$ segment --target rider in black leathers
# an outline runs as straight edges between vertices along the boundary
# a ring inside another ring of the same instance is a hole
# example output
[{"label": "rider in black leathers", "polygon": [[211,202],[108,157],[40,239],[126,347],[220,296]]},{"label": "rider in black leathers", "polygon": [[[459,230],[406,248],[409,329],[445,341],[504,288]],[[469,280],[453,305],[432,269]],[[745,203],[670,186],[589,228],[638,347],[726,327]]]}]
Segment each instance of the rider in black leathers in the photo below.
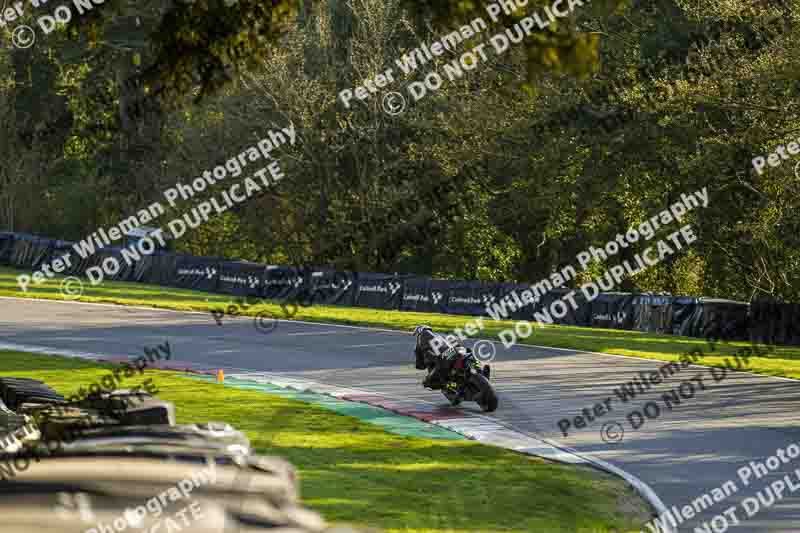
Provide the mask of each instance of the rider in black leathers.
[{"label": "rider in black leathers", "polygon": [[446,341],[444,337],[433,332],[429,326],[417,326],[414,332],[416,339],[415,353],[416,359],[416,368],[420,370],[428,370],[428,374],[423,381],[423,386],[436,390],[441,389],[446,383],[450,370],[448,354],[454,350],[465,349],[459,345],[455,346]]}]

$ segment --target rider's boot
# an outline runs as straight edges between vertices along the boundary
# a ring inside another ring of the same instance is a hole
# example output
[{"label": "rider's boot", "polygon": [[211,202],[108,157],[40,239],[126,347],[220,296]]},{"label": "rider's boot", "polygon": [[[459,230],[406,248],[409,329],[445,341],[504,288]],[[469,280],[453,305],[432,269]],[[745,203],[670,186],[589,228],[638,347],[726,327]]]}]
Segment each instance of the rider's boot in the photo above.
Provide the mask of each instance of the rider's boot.
[{"label": "rider's boot", "polygon": [[428,375],[424,379],[422,383],[424,387],[429,388],[436,390],[440,389],[441,385],[436,377],[436,368],[430,369]]}]

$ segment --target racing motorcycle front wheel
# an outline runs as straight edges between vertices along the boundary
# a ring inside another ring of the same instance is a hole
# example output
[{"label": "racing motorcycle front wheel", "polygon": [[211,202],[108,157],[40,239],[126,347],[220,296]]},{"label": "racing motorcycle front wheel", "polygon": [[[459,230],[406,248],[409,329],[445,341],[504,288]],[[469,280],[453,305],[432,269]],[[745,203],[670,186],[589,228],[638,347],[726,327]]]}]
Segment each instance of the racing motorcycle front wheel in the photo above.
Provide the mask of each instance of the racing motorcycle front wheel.
[{"label": "racing motorcycle front wheel", "polygon": [[473,399],[475,400],[484,412],[492,412],[496,410],[499,402],[496,392],[488,379],[483,374],[472,374],[470,378],[471,383],[480,391]]}]

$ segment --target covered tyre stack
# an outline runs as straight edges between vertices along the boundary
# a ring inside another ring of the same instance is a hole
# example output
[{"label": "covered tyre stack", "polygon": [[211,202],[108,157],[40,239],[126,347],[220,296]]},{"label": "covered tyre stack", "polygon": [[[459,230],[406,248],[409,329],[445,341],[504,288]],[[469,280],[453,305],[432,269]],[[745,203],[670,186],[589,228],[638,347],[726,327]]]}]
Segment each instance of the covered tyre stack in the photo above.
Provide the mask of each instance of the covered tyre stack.
[{"label": "covered tyre stack", "polygon": [[294,467],[283,459],[253,454],[246,435],[225,423],[175,425],[174,405],[142,393],[121,390],[70,404],[40,381],[0,377],[0,511],[3,533],[179,533],[244,533],[268,531],[276,533],[354,533],[348,528],[332,528],[317,514],[300,506],[298,481]]}]

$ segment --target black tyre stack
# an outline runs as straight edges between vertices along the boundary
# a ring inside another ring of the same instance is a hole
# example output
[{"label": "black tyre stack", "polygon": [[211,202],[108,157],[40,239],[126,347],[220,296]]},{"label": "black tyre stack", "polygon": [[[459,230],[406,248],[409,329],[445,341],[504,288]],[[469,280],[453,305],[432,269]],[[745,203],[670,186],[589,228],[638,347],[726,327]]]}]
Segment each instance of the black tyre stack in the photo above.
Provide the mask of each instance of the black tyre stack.
[{"label": "black tyre stack", "polygon": [[130,391],[119,390],[71,404],[41,381],[0,377],[0,513],[3,533],[174,533],[255,533],[265,531],[277,533],[347,533],[355,530],[331,527],[317,514],[300,505],[297,473],[293,466],[281,458],[255,455],[245,434],[222,422],[176,425],[173,404],[136,391],[137,402],[130,402]]}]

